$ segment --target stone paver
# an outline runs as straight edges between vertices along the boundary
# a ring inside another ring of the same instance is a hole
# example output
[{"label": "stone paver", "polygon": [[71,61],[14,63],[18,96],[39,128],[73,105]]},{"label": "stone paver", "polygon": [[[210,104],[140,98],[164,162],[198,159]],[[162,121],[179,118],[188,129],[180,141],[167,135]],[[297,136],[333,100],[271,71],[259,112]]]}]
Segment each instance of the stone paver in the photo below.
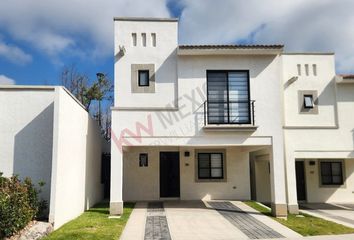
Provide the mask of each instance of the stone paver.
[{"label": "stone paver", "polygon": [[144,240],[157,240],[162,239],[167,240],[171,239],[171,238],[167,221],[162,202],[150,202],[149,204],[148,202],[145,230]]},{"label": "stone paver", "polygon": [[269,217],[261,213],[242,202],[238,201],[229,201],[233,204],[239,208],[243,211],[252,216],[269,227],[273,229],[282,235],[287,238],[298,238],[303,236],[300,234],[288,228],[280,223]]},{"label": "stone paver", "polygon": [[248,214],[233,204],[229,202],[208,202],[209,205],[216,210],[230,222],[244,233],[251,239],[261,239],[280,238],[284,237],[282,235],[258,220],[252,216]]}]

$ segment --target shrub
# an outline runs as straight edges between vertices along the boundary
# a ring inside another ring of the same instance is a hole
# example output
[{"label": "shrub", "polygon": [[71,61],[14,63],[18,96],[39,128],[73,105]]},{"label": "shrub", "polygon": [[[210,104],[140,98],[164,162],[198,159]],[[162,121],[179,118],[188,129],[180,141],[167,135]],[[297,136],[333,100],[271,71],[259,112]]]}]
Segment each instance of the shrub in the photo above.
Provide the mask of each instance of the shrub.
[{"label": "shrub", "polygon": [[0,172],[0,239],[4,237],[10,236],[25,227],[29,222],[37,217],[43,210],[43,204],[46,208],[46,203],[38,200],[38,195],[40,191],[35,188],[30,178],[25,178],[22,182],[17,176],[13,176],[9,178],[2,177],[2,175]]}]

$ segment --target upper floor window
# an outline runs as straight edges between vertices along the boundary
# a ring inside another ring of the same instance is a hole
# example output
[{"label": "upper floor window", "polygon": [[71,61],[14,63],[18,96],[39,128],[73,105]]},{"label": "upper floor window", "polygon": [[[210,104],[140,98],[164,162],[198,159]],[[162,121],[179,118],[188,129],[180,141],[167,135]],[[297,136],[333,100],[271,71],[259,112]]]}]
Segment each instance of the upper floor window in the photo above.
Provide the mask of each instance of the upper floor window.
[{"label": "upper floor window", "polygon": [[207,111],[208,123],[213,124],[251,124],[251,110],[249,86],[249,71],[245,70],[232,70],[228,71],[224,70],[207,70]]},{"label": "upper floor window", "polygon": [[304,95],[304,108],[312,108],[314,107],[313,96],[314,95]]},{"label": "upper floor window", "polygon": [[341,161],[335,161],[331,162],[323,161],[324,162],[320,162],[321,180],[321,184],[324,185],[342,185],[343,183],[342,163]]},{"label": "upper floor window", "polygon": [[138,86],[140,87],[144,87],[149,86],[149,70],[139,70],[138,73]]}]

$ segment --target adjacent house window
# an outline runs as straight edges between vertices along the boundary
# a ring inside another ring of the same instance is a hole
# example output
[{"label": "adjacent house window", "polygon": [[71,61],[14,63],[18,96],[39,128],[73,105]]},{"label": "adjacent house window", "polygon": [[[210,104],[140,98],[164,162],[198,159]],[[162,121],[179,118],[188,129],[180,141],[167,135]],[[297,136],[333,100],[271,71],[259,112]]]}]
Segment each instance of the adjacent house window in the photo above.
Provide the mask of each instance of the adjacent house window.
[{"label": "adjacent house window", "polygon": [[341,161],[335,161],[337,162],[332,161],[334,162],[320,162],[321,180],[321,184],[324,185],[342,185],[343,183],[342,163]]},{"label": "adjacent house window", "polygon": [[138,86],[141,87],[145,87],[149,86],[149,70],[139,70],[138,73]]},{"label": "adjacent house window", "polygon": [[223,167],[224,163],[223,153],[198,153],[198,178],[201,179],[223,179],[224,175]]},{"label": "adjacent house window", "polygon": [[140,153],[139,158],[139,167],[147,167],[148,165],[148,154],[146,153]]},{"label": "adjacent house window", "polygon": [[304,108],[309,109],[313,108],[314,107],[313,96],[314,95],[304,95]]}]

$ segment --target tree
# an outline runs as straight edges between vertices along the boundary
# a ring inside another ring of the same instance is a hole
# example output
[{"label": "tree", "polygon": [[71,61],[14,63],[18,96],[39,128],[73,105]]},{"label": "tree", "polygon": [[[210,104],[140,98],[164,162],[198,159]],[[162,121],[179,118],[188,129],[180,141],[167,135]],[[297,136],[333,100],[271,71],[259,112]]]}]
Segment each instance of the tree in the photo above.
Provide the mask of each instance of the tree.
[{"label": "tree", "polygon": [[[106,139],[110,139],[110,132],[111,120],[110,107],[113,102],[113,85],[111,81],[106,74],[102,73],[97,73],[97,78],[91,82],[87,75],[81,73],[77,71],[76,65],[72,64],[71,66],[65,66],[61,73],[61,83],[85,106],[86,110],[90,113],[92,117],[96,119],[101,129],[102,134]],[[105,112],[106,113],[102,114],[102,108],[105,108]]]}]

